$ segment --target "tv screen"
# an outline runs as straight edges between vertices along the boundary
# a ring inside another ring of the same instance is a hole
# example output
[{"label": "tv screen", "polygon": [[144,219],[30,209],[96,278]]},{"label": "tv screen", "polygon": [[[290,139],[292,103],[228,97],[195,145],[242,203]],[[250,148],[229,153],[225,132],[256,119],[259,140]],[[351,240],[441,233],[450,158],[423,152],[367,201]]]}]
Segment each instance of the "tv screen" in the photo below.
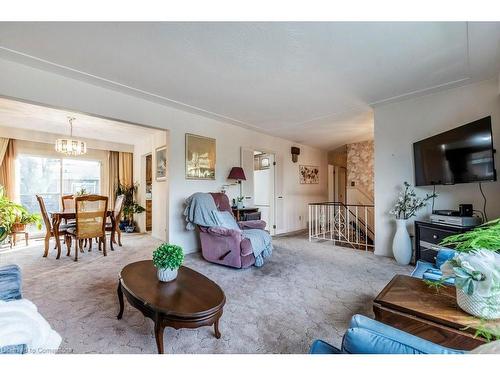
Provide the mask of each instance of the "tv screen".
[{"label": "tv screen", "polygon": [[486,181],[496,181],[496,173],[494,163],[494,154],[491,123],[491,117],[489,116],[432,137],[414,143],[415,186],[453,184]]}]

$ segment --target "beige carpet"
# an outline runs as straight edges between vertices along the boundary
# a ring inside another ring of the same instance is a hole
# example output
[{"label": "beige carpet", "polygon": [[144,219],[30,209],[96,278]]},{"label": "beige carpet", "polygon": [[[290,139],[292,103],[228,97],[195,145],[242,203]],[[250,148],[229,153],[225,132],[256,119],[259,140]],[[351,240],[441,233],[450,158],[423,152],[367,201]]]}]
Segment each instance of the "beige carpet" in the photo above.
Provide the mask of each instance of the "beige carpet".
[{"label": "beige carpet", "polygon": [[[398,266],[393,259],[376,257],[372,253],[335,247],[330,243],[309,243],[305,237],[283,237],[274,240],[275,250],[271,260],[261,269],[236,270],[208,263],[198,254],[187,255],[185,264],[209,277],[220,285],[225,292],[227,301],[220,325],[222,339],[216,340],[212,328],[204,327],[194,330],[165,328],[165,352],[170,353],[306,353],[313,339],[320,338],[338,345],[352,315],[356,313],[372,315],[372,299],[396,273],[409,273],[411,268]],[[53,250],[48,258],[42,258],[42,243],[9,253],[0,253],[0,265],[15,263],[22,267],[24,296],[36,303],[40,311],[52,326],[63,338],[61,353],[156,353],[152,322],[126,303],[124,317],[120,322],[116,318],[118,307],[116,292],[118,274],[123,266],[134,261],[151,258],[151,251],[160,243],[147,235],[133,235],[124,238],[124,245],[104,257],[97,251],[83,254],[77,263],[64,255],[57,261]]]}]

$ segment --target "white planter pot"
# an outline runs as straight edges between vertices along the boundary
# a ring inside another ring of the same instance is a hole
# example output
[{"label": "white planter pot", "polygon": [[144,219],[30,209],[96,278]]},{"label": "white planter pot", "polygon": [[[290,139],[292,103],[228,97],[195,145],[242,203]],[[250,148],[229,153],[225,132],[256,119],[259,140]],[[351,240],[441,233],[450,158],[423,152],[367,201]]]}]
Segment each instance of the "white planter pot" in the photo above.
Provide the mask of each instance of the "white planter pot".
[{"label": "white planter pot", "polygon": [[412,249],[411,240],[408,232],[406,226],[407,220],[403,219],[396,219],[397,229],[393,240],[393,244],[392,248],[393,250],[393,254],[398,264],[403,265],[407,265],[410,263],[412,256]]},{"label": "white planter pot", "polygon": [[489,298],[480,296],[476,294],[469,295],[460,289],[458,287],[456,290],[457,302],[458,306],[463,310],[468,313],[474,316],[485,319],[500,319],[500,294],[498,294],[494,297]]},{"label": "white planter pot", "polygon": [[242,209],[244,208],[244,204],[242,200],[241,202],[237,202],[237,207],[238,209]]},{"label": "white planter pot", "polygon": [[157,269],[157,276],[159,280],[163,282],[167,282],[175,280],[177,277],[178,271],[177,269],[173,270],[172,270],[168,268],[163,268],[165,269]]}]

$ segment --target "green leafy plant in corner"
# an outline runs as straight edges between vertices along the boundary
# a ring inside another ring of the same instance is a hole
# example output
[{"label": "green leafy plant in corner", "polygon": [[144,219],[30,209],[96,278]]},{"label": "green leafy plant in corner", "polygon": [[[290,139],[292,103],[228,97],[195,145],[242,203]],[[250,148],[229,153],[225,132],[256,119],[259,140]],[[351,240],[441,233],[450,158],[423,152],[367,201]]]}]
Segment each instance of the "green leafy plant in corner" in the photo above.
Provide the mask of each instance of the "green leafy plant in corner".
[{"label": "green leafy plant in corner", "polygon": [[5,236],[11,233],[14,225],[19,224],[26,225],[35,224],[39,230],[42,223],[40,215],[31,213],[23,206],[10,200],[5,194],[4,188],[0,184],[0,226],[2,229],[0,232],[2,241],[5,237]]},{"label": "green leafy plant in corner", "polygon": [[136,184],[130,185],[119,184],[115,192],[116,196],[124,195],[123,212],[124,217],[128,224],[129,225],[133,225],[134,214],[139,214],[145,211],[145,208],[138,204],[135,200],[135,196],[137,192],[139,185],[138,183],[134,183]]},{"label": "green leafy plant in corner", "polygon": [[161,269],[167,269],[174,270],[179,268],[182,264],[184,260],[184,256],[182,247],[176,245],[164,243],[157,248],[153,253],[153,263],[156,268]]}]

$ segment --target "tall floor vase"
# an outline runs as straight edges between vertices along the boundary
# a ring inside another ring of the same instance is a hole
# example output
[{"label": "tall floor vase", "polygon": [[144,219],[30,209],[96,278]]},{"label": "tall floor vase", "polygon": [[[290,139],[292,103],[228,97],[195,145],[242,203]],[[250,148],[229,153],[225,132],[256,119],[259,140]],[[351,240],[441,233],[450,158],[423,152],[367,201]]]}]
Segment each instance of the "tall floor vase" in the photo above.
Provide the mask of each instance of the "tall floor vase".
[{"label": "tall floor vase", "polygon": [[406,227],[407,221],[406,219],[396,219],[397,229],[393,240],[393,244],[392,248],[393,250],[393,254],[398,264],[403,265],[407,265],[411,262],[412,252],[411,240],[408,232]]}]

